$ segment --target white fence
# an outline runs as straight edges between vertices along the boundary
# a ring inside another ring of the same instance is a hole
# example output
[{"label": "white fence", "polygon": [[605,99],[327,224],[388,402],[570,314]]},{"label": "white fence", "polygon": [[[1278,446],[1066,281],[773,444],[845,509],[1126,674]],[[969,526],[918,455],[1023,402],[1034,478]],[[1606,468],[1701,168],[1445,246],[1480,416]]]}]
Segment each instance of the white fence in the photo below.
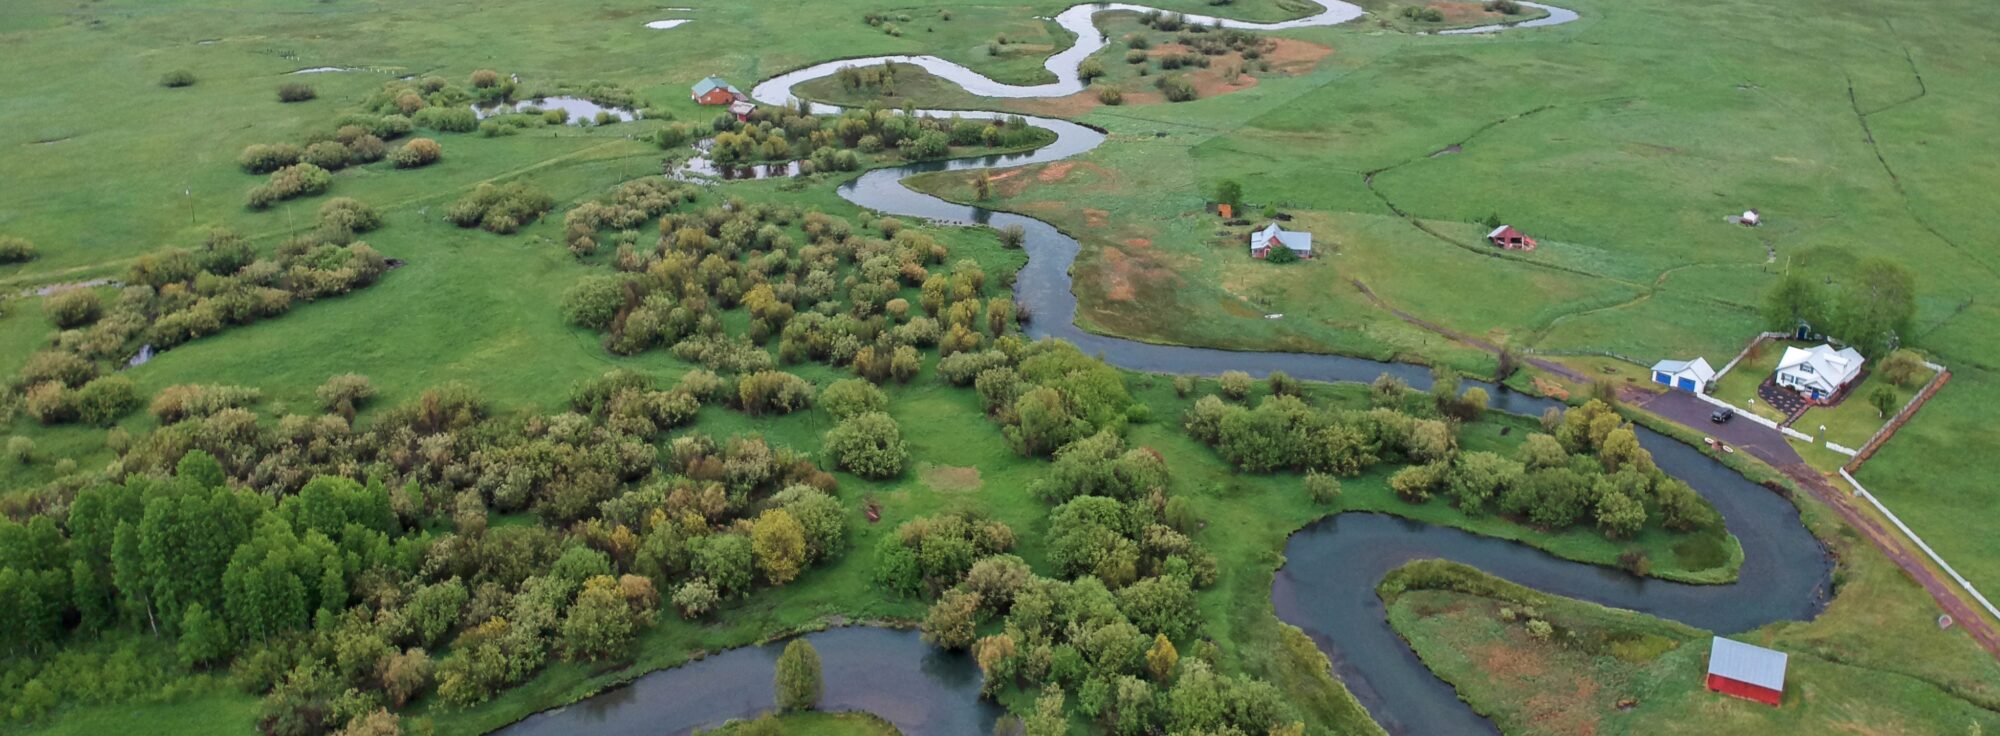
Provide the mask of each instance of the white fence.
[{"label": "white fence", "polygon": [[1760,334],[1748,344],[1731,360],[1720,369],[1712,380],[1718,381],[1747,356],[1757,345],[1766,340],[1788,337],[1792,333],[1782,332],[1765,332]]},{"label": "white fence", "polygon": [[1997,619],[2000,619],[2000,612],[1975,588],[1884,505],[1864,488],[1843,468],[1838,472],[1855,490],[1858,495],[1865,499],[1897,527],[1902,533],[1916,544],[1928,557],[1971,595],[1986,611]]}]

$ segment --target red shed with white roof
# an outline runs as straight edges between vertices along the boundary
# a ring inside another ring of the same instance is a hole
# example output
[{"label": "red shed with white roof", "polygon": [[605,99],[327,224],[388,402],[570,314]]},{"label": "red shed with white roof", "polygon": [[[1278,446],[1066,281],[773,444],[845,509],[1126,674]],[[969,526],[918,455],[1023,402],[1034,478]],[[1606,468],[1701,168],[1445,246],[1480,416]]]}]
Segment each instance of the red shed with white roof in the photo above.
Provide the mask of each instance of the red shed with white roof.
[{"label": "red shed with white roof", "polygon": [[1707,689],[1775,706],[1782,703],[1788,654],[1720,637],[1714,637],[1712,644],[1706,680]]}]

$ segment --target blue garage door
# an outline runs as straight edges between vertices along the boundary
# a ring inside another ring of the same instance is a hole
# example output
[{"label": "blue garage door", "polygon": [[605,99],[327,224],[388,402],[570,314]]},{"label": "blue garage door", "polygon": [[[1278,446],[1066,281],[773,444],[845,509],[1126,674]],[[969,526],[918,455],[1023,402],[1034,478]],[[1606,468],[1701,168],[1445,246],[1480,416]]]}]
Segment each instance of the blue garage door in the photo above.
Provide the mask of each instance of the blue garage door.
[{"label": "blue garage door", "polygon": [[1671,376],[1667,373],[1655,371],[1653,377],[1655,382],[1664,385],[1672,386],[1673,382]]},{"label": "blue garage door", "polygon": [[1678,379],[1678,388],[1690,391],[1694,391],[1698,389],[1695,380],[1691,378],[1682,377]]}]

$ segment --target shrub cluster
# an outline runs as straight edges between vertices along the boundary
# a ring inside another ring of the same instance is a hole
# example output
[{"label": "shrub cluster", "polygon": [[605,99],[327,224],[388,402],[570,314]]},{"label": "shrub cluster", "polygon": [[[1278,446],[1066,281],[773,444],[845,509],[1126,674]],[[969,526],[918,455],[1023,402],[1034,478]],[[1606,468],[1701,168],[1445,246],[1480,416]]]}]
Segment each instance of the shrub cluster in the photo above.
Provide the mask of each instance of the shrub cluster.
[{"label": "shrub cluster", "polygon": [[[641,251],[635,230],[617,233],[616,274],[586,277],[564,293],[563,310],[572,324],[606,331],[605,348],[622,355],[670,345],[677,356],[723,372],[746,373],[769,369],[775,362],[759,345],[778,337],[777,362],[819,361],[847,367],[872,382],[911,380],[923,364],[917,349],[940,345],[948,352],[980,349],[1013,328],[1014,307],[1004,299],[984,297],[985,275],[975,262],[959,261],[947,274],[930,271],[946,254],[944,247],[925,233],[887,218],[875,224],[873,237],[842,218],[780,206],[733,202],[691,213],[671,212],[660,218],[658,244]],[[571,248],[582,254],[598,248],[594,226],[634,225],[644,212],[688,201],[696,192],[661,184],[623,186],[612,202],[585,204],[568,216]],[[747,336],[731,337],[722,331],[722,310],[747,308],[751,320]],[[912,315],[911,302],[916,300],[929,316]]]},{"label": "shrub cluster", "polygon": [[1444,18],[1442,11],[1438,8],[1416,5],[1403,6],[1400,12],[1404,18],[1421,22],[1434,23],[1442,22]]},{"label": "shrub cluster", "polygon": [[389,156],[396,168],[405,169],[427,166],[441,159],[442,153],[441,145],[429,138],[420,137],[410,139]]},{"label": "shrub cluster", "polygon": [[335,296],[370,285],[387,270],[387,260],[365,243],[353,241],[354,235],[380,224],[373,210],[353,200],[335,199],[322,209],[319,228],[281,244],[272,258],[259,258],[242,239],[227,230],[214,230],[199,250],[169,248],[142,256],[127,270],[125,288],[106,306],[91,291],[77,290],[56,296],[51,305],[64,325],[51,348],[31,357],[11,382],[7,393],[25,399],[31,412],[44,422],[82,421],[101,424],[117,416],[76,410],[75,399],[115,398],[101,406],[128,411],[138,404],[124,402],[115,387],[84,393],[85,384],[97,376],[101,364],[126,360],[142,344],[165,350],[228,328],[284,314],[294,302]]},{"label": "shrub cluster", "polygon": [[[1378,408],[1365,411],[1315,408],[1294,395],[1272,395],[1253,409],[1229,404],[1212,395],[1201,398],[1183,420],[1192,437],[1216,448],[1225,460],[1250,473],[1294,469],[1351,477],[1383,461],[1409,464],[1389,477],[1390,487],[1408,502],[1422,503],[1442,494],[1470,516],[1489,513],[1494,509],[1542,528],[1559,529],[1590,522],[1611,538],[1631,537],[1654,519],[1675,530],[1705,530],[1718,524],[1716,512],[1687,485],[1659,470],[1632,430],[1608,405],[1595,401],[1563,414],[1554,435],[1531,433],[1513,458],[1490,452],[1460,452],[1456,427],[1469,410],[1460,399],[1443,403],[1428,395],[1413,403],[1390,382],[1377,381]],[[1337,486],[1311,489],[1318,502],[1339,492]]]},{"label": "shrub cluster", "polygon": [[330,171],[312,163],[302,162],[280,168],[272,172],[267,182],[250,190],[246,196],[246,204],[249,208],[260,210],[285,200],[324,193],[333,184]]},{"label": "shrub cluster", "polygon": [[170,71],[162,75],[159,81],[159,85],[170,88],[179,88],[191,86],[197,82],[196,77],[192,72],[183,69]]},{"label": "shrub cluster", "polygon": [[15,236],[0,235],[0,264],[22,263],[35,259],[39,254],[38,249],[28,240]]},{"label": "shrub cluster", "polygon": [[1184,77],[1175,76],[1173,77],[1162,77],[1155,81],[1155,85],[1169,102],[1181,102],[1194,100],[1197,96],[1197,91],[1193,84]]},{"label": "shrub cluster", "polygon": [[280,85],[277,89],[277,96],[280,102],[289,103],[308,101],[316,98],[316,91],[309,85],[297,82],[289,82]]},{"label": "shrub cluster", "polygon": [[[572,253],[580,257],[597,253],[599,230],[608,229],[634,233],[632,242],[636,242],[636,229],[644,225],[652,218],[698,198],[700,190],[695,186],[660,178],[645,178],[624,183],[615,188],[608,197],[583,203],[565,214],[565,239]],[[601,329],[603,324],[590,325]]]},{"label": "shrub cluster", "polygon": [[[856,152],[872,154],[894,149],[907,158],[921,160],[946,157],[954,146],[1017,147],[1033,144],[1047,136],[1047,132],[1029,126],[1018,116],[996,121],[907,115],[876,106],[832,116],[809,115],[793,108],[764,106],[753,112],[747,122],[726,114],[717,117],[712,125],[716,133],[706,152],[710,159],[724,166],[764,161],[804,160],[806,172],[856,170],[861,164]],[[656,138],[664,148],[683,144],[691,132],[669,126]],[[842,73],[864,74],[870,70],[845,69]]]},{"label": "shrub cluster", "polygon": [[936,596],[921,625],[926,640],[940,647],[970,650],[985,677],[983,695],[1011,687],[1042,692],[1030,731],[1061,733],[1070,709],[1113,733],[1262,733],[1298,730],[1295,714],[1273,686],[1246,677],[1217,675],[1212,646],[1182,660],[1171,640],[1195,637],[1199,619],[1194,590],[1214,583],[1217,571],[1212,556],[1167,522],[1175,517],[1192,526],[1191,518],[1164,499],[1168,476],[1162,458],[1148,449],[1127,450],[1115,433],[1106,432],[1072,443],[1058,452],[1050,474],[1037,484],[1036,495],[1059,503],[1050,516],[1046,540],[1060,579],[1038,577],[1021,558],[1007,554],[1014,536],[1003,524],[964,514],[922,517],[901,526],[876,549],[877,582],[892,590]]},{"label": "shrub cluster", "polygon": [[500,185],[482,184],[474,191],[447,208],[445,217],[462,228],[478,227],[494,233],[509,234],[534,221],[554,207],[554,200],[542,190],[523,180]]},{"label": "shrub cluster", "polygon": [[[100,702],[83,683],[127,683],[111,663],[72,660],[63,640],[87,641],[93,630],[160,627],[169,660],[115,665],[165,671],[227,667],[248,691],[263,694],[259,724],[270,733],[317,733],[374,719],[394,723],[390,710],[428,693],[453,706],[480,702],[531,676],[552,657],[589,661],[620,657],[665,601],[692,618],[760,584],[781,585],[845,550],[847,512],[831,494],[835,480],[805,456],[748,436],[720,442],[699,434],[680,435],[661,454],[652,444],[666,429],[691,420],[702,399],[721,392],[715,375],[697,372],[664,391],[637,374],[617,372],[575,386],[569,411],[546,416],[490,417],[476,395],[445,386],[381,414],[366,431],[352,427],[341,411],[367,395],[365,378],[336,376],[320,393],[331,413],[262,421],[245,409],[256,392],[224,386],[174,386],[153,404],[164,427],[127,449],[104,480],[62,491],[61,517],[33,513],[0,522],[0,582],[7,582],[5,646],[15,652],[62,651],[58,658],[10,657],[0,691],[11,702]],[[40,373],[82,383],[76,394],[109,393],[123,378],[91,378],[91,367],[53,352],[36,360]],[[490,526],[490,517],[526,511],[545,523]],[[90,412],[98,399],[84,396],[79,411]],[[29,718],[47,707],[13,712]]]}]

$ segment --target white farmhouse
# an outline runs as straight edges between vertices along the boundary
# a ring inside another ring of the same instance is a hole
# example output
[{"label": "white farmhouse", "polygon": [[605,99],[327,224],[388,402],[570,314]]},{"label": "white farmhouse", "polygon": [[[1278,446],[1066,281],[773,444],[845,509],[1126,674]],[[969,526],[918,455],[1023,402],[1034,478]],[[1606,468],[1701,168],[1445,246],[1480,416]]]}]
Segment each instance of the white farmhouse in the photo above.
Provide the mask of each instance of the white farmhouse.
[{"label": "white farmhouse", "polygon": [[1788,346],[1774,375],[1774,381],[1777,385],[1794,389],[1809,400],[1815,402],[1823,401],[1835,395],[1860,375],[1865,358],[1852,348],[1835,349],[1825,343],[1809,349]]}]

